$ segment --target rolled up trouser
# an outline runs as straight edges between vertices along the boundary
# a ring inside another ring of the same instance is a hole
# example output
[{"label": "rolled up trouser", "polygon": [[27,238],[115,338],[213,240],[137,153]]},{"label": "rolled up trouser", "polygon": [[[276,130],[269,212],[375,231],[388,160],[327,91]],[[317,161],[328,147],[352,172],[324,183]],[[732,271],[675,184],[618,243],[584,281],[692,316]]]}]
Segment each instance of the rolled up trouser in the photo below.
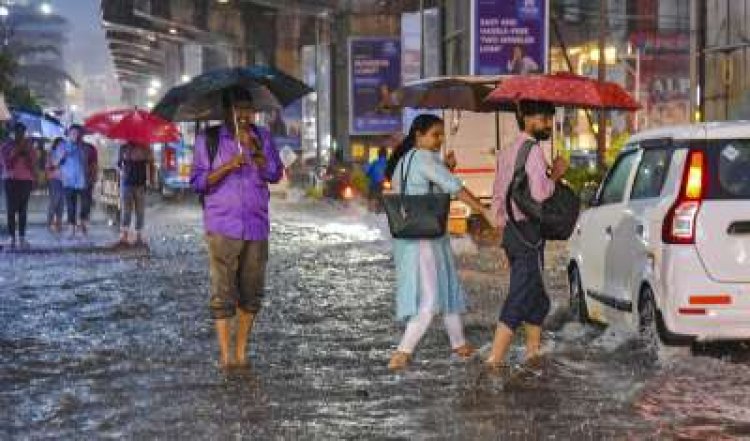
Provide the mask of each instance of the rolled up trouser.
[{"label": "rolled up trouser", "polygon": [[65,203],[65,196],[62,182],[58,179],[51,179],[48,181],[49,195],[48,218],[48,224],[52,224],[53,220],[62,221]]},{"label": "rolled up trouser", "polygon": [[265,275],[268,258],[268,240],[248,241],[227,238],[217,234],[210,233],[206,235],[209,254],[211,289],[210,306],[211,314],[214,319],[232,318],[236,313],[236,309],[240,308],[246,312],[255,313],[259,311],[262,305],[265,287]]},{"label": "rolled up trouser", "polygon": [[121,185],[121,207],[122,211],[121,220],[121,228],[128,229],[131,223],[132,212],[135,211],[136,221],[135,231],[140,231],[143,229],[145,221],[145,186],[131,186]]},{"label": "rolled up trouser", "polygon": [[[504,229],[503,246],[506,251],[510,265],[510,281],[508,295],[501,310],[499,320],[512,330],[514,330],[523,323],[541,326],[550,309],[550,301],[545,291],[543,279],[543,267],[544,245],[542,241],[537,248],[530,247],[525,241],[535,243],[539,242],[539,237],[538,229],[532,224],[521,222],[517,229],[510,225]],[[519,233],[523,234],[522,238]]]}]

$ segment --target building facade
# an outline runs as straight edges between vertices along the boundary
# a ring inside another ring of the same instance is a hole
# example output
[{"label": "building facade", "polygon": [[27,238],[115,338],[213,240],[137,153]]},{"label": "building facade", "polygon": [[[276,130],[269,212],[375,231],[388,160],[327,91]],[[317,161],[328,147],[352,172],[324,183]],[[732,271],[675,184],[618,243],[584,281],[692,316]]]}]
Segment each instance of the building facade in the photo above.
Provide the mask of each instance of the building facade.
[{"label": "building facade", "polygon": [[30,89],[43,107],[50,110],[60,110],[65,108],[67,94],[73,93],[78,86],[76,82],[65,70],[64,55],[64,48],[70,28],[66,20],[54,12],[49,3],[39,0],[16,0],[12,2],[0,0],[0,4],[3,8],[3,13],[0,17],[0,49],[13,55],[18,65],[15,77],[16,83],[26,86]]}]

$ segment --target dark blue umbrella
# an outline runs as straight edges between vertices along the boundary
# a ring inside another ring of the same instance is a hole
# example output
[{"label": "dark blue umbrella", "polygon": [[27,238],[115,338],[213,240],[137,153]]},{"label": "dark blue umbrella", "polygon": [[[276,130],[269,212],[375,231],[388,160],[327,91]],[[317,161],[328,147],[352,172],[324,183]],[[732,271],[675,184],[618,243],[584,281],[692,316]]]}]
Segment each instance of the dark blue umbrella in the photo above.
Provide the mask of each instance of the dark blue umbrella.
[{"label": "dark blue umbrella", "polygon": [[60,121],[53,117],[44,113],[28,109],[18,108],[11,108],[11,113],[14,121],[22,123],[26,128],[26,133],[29,138],[43,138],[50,139],[64,136],[65,129],[63,125]]},{"label": "dark blue umbrella", "polygon": [[173,121],[214,120],[223,119],[225,102],[249,101],[256,110],[265,111],[285,107],[313,90],[299,80],[271,67],[255,65],[257,66],[225,68],[213,70],[200,75],[186,84],[170,89],[154,108],[153,113]]}]

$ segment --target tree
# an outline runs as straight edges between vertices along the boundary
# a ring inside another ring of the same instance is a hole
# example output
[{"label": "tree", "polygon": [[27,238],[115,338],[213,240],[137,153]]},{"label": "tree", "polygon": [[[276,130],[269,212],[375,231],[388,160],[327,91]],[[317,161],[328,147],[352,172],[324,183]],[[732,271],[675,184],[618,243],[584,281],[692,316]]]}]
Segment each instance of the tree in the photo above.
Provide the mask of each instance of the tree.
[{"label": "tree", "polygon": [[13,79],[17,66],[15,60],[9,52],[0,52],[0,93],[3,93],[7,91],[12,87],[13,83]]},{"label": "tree", "polygon": [[18,70],[18,66],[15,59],[8,51],[0,53],[0,94],[4,94],[7,106],[26,108],[32,110],[41,110],[41,104],[31,91],[27,86],[15,84],[15,76]]}]

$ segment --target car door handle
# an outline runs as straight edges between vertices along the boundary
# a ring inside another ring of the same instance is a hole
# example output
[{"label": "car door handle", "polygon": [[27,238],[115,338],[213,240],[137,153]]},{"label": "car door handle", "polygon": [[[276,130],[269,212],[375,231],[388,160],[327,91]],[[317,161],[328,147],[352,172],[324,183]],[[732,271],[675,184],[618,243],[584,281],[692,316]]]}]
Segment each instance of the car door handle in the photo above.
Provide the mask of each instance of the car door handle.
[{"label": "car door handle", "polygon": [[613,230],[611,226],[607,226],[605,229],[605,233],[608,239],[611,239],[613,236]]},{"label": "car door handle", "polygon": [[644,232],[644,226],[640,224],[639,224],[635,226],[636,235],[643,236]]}]

